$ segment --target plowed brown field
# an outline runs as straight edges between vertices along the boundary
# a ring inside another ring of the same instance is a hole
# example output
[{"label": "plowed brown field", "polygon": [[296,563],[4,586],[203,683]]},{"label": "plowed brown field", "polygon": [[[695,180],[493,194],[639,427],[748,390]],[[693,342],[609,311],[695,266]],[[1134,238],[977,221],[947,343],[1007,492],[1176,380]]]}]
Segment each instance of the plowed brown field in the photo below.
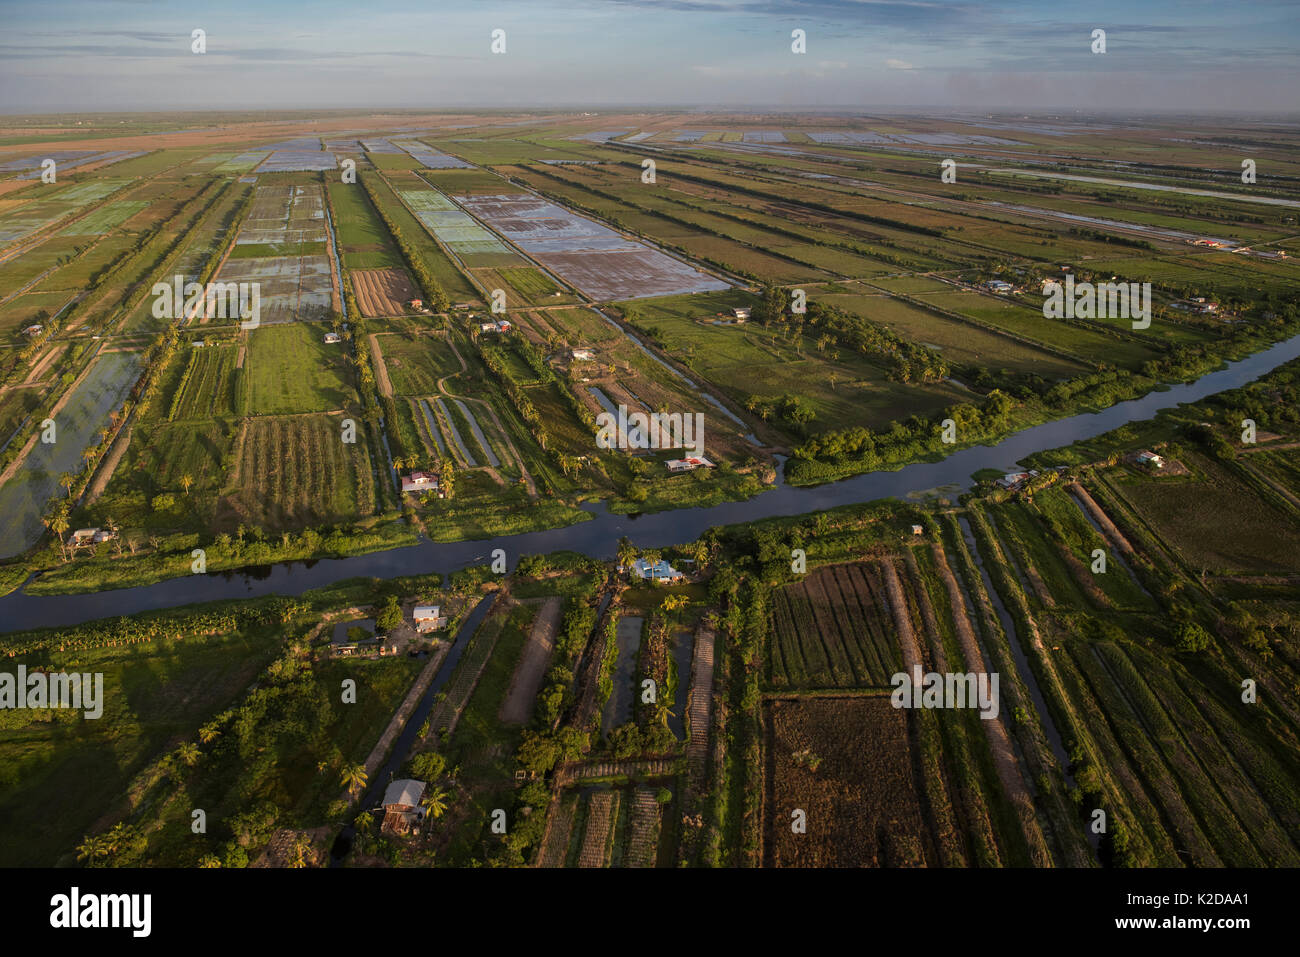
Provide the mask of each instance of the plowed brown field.
[{"label": "plowed brown field", "polygon": [[351,277],[359,307],[366,317],[403,315],[409,312],[409,303],[411,299],[420,297],[404,270],[393,268],[372,270],[352,270]]}]

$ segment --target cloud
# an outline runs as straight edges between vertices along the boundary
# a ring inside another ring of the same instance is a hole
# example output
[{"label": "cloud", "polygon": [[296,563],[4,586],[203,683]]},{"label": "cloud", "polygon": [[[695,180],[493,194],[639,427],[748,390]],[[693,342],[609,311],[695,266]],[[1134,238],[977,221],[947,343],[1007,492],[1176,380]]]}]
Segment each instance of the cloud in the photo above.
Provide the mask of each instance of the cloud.
[{"label": "cloud", "polygon": [[909,70],[913,69],[913,64],[907,61],[891,58],[886,60],[886,64],[889,68],[899,70]]}]

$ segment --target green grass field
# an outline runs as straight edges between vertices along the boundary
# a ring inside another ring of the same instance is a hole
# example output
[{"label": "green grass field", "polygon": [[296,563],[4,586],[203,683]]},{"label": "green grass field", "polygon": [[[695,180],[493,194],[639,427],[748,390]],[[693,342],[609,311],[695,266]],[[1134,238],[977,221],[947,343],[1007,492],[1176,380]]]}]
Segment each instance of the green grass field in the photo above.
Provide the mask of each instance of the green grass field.
[{"label": "green grass field", "polygon": [[1292,520],[1262,499],[1227,467],[1199,454],[1183,452],[1179,459],[1194,471],[1192,476],[1145,477],[1132,473],[1117,475],[1112,482],[1140,517],[1165,541],[1177,549],[1193,568],[1231,574],[1295,574],[1300,571],[1300,531]]},{"label": "green grass field", "polygon": [[380,335],[379,340],[386,366],[395,391],[398,395],[437,395],[437,380],[460,372],[460,366],[446,341],[438,337],[421,336],[410,338],[403,334]]},{"label": "green grass field", "polygon": [[667,318],[675,313],[639,303],[633,306],[637,327],[651,332],[669,353],[698,375],[722,388],[743,408],[751,396],[773,400],[789,394],[805,397],[817,413],[810,425],[812,433],[864,424],[876,429],[914,414],[926,415],[968,399],[969,393],[947,383],[920,385],[889,381],[882,367],[850,350],[818,350],[815,337],[806,334],[799,343],[787,337],[788,329],[768,329],[758,325],[716,326],[680,318]]},{"label": "green grass field", "polygon": [[106,233],[120,225],[139,211],[148,207],[148,202],[141,200],[123,200],[106,205],[64,229],[61,234],[78,236],[83,235],[96,235]]},{"label": "green grass field", "polygon": [[331,205],[337,240],[340,245],[344,268],[385,268],[403,266],[401,256],[383,223],[375,213],[360,184],[330,183],[328,187],[329,201]]},{"label": "green grass field", "polygon": [[23,841],[0,841],[0,864],[6,867],[72,865],[75,848],[105,813],[126,811],[123,795],[134,776],[161,751],[182,740],[194,738],[200,725],[239,696],[275,653],[279,642],[263,630],[245,633],[159,642],[61,655],[43,665],[104,673],[104,716],[88,721],[73,713],[10,728],[0,738],[0,815],[25,835]]},{"label": "green grass field", "polygon": [[323,343],[324,328],[315,324],[295,323],[262,327],[251,332],[245,366],[248,395],[247,410],[252,415],[316,412],[345,408],[356,402],[355,391],[350,384],[351,376],[341,344],[328,346]]},{"label": "green grass field", "polygon": [[168,412],[169,421],[200,419],[229,415],[234,412],[237,371],[234,366],[238,349],[234,344],[219,344],[190,349],[185,372],[182,392],[173,398],[173,403]]},{"label": "green grass field", "polygon": [[911,340],[937,349],[951,362],[1034,373],[1045,378],[1067,378],[1084,372],[1082,365],[992,332],[939,315],[885,295],[874,294],[870,287],[853,287],[855,292],[844,295],[814,291],[813,296],[817,301],[833,305],[882,325]]}]

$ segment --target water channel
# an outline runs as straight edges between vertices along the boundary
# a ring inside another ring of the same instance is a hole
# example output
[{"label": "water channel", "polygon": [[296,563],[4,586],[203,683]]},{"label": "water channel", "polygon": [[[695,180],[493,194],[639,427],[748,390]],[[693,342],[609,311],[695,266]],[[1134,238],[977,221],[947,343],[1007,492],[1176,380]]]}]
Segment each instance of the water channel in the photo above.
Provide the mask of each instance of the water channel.
[{"label": "water channel", "polygon": [[[1300,335],[1206,374],[1194,382],[1173,386],[1095,413],[1085,413],[1027,428],[991,445],[964,448],[940,460],[913,464],[896,471],[869,473],[818,486],[796,487],[782,484],[745,501],[641,515],[612,514],[600,502],[583,505],[591,520],[566,527],[499,537],[491,541],[491,547],[504,549],[511,566],[523,555],[569,549],[602,560],[614,558],[620,536],[627,536],[638,549],[659,548],[692,541],[709,528],[778,516],[791,516],[889,497],[904,499],[915,492],[944,487],[960,490],[970,487],[972,474],[987,467],[1009,472],[1024,457],[1105,433],[1127,423],[1150,418],[1159,411],[1249,383],[1300,354]],[[75,624],[94,619],[198,602],[276,594],[293,595],[348,578],[363,576],[386,578],[434,572],[445,574],[485,561],[488,547],[484,542],[422,543],[347,558],[291,562],[234,572],[190,575],[149,585],[99,592],[92,595],[36,596],[18,590],[0,599],[0,629],[7,631]]]}]

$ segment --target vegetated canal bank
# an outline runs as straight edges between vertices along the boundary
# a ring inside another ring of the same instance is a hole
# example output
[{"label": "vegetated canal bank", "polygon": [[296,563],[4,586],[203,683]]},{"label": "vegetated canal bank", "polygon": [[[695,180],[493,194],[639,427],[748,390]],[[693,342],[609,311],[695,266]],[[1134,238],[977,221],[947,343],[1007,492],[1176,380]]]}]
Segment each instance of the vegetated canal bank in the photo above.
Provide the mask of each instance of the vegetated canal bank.
[{"label": "vegetated canal bank", "polygon": [[[890,497],[903,499],[915,492],[942,487],[970,488],[972,474],[988,467],[1008,472],[1022,458],[1100,435],[1129,422],[1149,419],[1162,410],[1245,385],[1300,355],[1300,335],[1189,382],[1102,410],[1049,422],[1014,433],[994,445],[965,448],[939,461],[917,463],[892,472],[874,472],[811,488],[783,485],[748,500],[641,515],[610,514],[602,503],[584,506],[595,518],[580,524],[492,539],[491,548],[503,548],[511,566],[522,556],[569,549],[602,560],[614,558],[619,538],[626,535],[637,548],[658,548],[693,541],[710,527],[803,514]],[[80,595],[36,596],[17,591],[0,599],[0,631],[10,631],[74,624],[105,617],[208,601],[254,597],[269,594],[294,595],[352,577],[390,578],[435,572],[446,574],[485,561],[486,547],[483,541],[424,543],[346,558],[284,563],[249,571],[187,576],[150,585],[95,593],[93,599]]]}]

